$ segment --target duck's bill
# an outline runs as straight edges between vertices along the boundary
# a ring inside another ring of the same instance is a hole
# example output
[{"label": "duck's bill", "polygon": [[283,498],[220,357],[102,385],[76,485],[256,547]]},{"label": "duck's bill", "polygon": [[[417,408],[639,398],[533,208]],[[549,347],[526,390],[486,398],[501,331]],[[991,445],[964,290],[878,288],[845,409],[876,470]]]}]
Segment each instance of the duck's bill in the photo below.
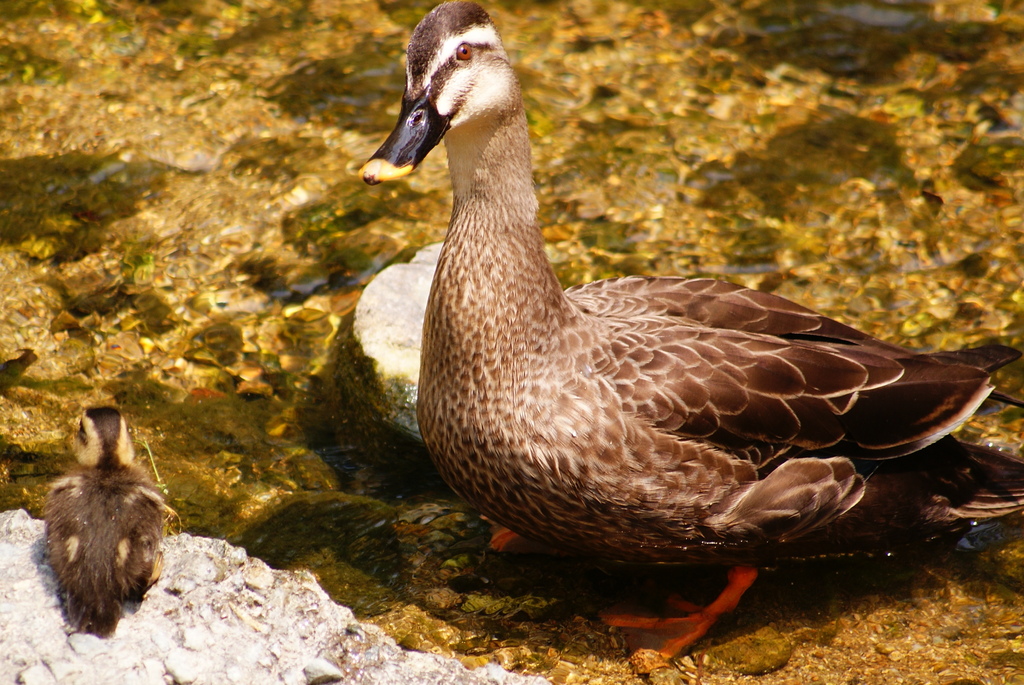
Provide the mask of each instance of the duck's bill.
[{"label": "duck's bill", "polygon": [[450,118],[439,114],[425,95],[415,101],[403,97],[402,111],[396,126],[383,144],[361,168],[360,175],[367,184],[373,185],[405,176],[413,171],[416,167],[441,140],[448,129]]}]

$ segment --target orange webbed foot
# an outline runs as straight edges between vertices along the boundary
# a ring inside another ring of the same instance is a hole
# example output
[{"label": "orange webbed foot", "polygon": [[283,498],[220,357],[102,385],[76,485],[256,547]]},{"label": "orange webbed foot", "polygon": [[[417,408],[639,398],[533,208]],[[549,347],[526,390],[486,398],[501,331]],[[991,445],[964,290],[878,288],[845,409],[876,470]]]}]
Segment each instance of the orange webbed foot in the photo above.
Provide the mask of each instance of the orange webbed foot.
[{"label": "orange webbed foot", "polygon": [[534,541],[524,537],[499,524],[492,524],[492,535],[489,545],[492,550],[504,553],[531,554],[542,554],[556,556],[568,556],[565,552],[544,543]]},{"label": "orange webbed foot", "polygon": [[700,607],[674,596],[667,599],[668,613],[683,612],[688,613],[658,617],[639,615],[633,607],[618,605],[601,613],[602,620],[609,625],[622,628],[631,650],[648,649],[656,651],[666,658],[672,657],[704,636],[721,615],[735,609],[743,594],[757,578],[757,569],[749,567],[734,567],[729,570],[727,586],[715,600],[705,607]]}]

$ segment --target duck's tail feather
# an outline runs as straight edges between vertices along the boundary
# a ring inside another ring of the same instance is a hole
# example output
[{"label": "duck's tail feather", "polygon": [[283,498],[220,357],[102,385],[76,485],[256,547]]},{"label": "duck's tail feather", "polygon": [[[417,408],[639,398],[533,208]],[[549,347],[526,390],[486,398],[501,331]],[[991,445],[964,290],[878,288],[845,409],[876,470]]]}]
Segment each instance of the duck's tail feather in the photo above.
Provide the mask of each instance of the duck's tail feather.
[{"label": "duck's tail feather", "polygon": [[[978,368],[990,374],[1002,367],[1022,357],[1022,351],[1003,345],[993,344],[967,349],[930,353],[926,355],[929,359],[953,365],[963,365]],[[1024,408],[1024,400],[994,389],[989,395],[987,399]]]},{"label": "duck's tail feather", "polygon": [[989,518],[1001,516],[1024,509],[1024,460],[1017,456],[991,448],[973,444],[959,443],[969,456],[976,470],[978,488],[970,500],[950,511],[961,518]]},{"label": "duck's tail feather", "polygon": [[1008,394],[998,391],[994,391],[989,395],[988,399],[1007,404],[1019,407],[1024,407],[1024,400],[1020,399]]},{"label": "duck's tail feather", "polygon": [[950,351],[932,352],[924,356],[933,360],[955,365],[971,366],[991,373],[1000,368],[1022,357],[1022,352],[1008,346],[996,344],[992,344],[972,348]]}]

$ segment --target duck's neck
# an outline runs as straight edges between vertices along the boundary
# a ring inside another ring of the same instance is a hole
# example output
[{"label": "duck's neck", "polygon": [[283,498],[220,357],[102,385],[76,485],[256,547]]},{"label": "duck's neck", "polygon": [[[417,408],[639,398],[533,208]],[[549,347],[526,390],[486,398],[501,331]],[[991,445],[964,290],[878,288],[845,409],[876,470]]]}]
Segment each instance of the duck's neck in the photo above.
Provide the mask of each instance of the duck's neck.
[{"label": "duck's neck", "polygon": [[533,184],[528,129],[524,112],[520,107],[473,129],[456,128],[446,135],[450,174],[453,186],[453,209],[445,246],[438,268],[432,299],[438,307],[443,305],[439,298],[446,298],[453,309],[470,307],[482,318],[486,314],[490,322],[511,332],[519,322],[565,316],[568,303],[548,261],[537,222],[537,201]]},{"label": "duck's neck", "polygon": [[525,115],[521,107],[499,117],[473,125],[468,125],[449,131],[445,139],[454,199],[453,213],[450,229],[460,230],[463,217],[470,213],[487,211],[496,215],[500,212],[501,220],[491,219],[494,228],[516,230],[522,225],[534,226],[536,222],[537,203],[532,176],[531,151]]}]

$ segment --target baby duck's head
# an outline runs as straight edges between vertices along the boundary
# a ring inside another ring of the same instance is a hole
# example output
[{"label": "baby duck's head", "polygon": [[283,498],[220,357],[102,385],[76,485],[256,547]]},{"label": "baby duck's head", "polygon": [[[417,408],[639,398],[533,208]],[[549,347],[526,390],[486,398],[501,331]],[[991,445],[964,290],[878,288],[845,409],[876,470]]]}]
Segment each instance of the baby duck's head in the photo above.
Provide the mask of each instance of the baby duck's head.
[{"label": "baby duck's head", "polygon": [[116,409],[108,407],[88,408],[82,417],[79,430],[74,439],[74,449],[78,462],[84,466],[103,469],[129,468],[134,463],[134,450],[125,420]]}]

